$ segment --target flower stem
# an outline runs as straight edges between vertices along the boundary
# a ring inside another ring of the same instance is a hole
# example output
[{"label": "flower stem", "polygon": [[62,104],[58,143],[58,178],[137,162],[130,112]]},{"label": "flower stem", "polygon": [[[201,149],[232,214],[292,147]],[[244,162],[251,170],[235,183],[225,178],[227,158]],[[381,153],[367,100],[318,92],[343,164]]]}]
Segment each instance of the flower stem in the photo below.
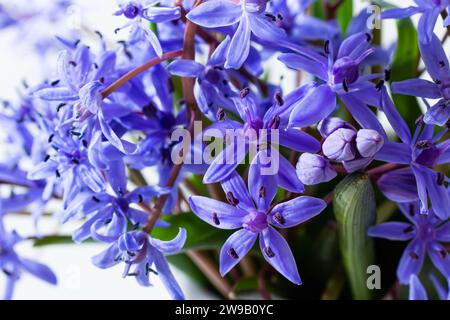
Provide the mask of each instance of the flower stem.
[{"label": "flower stem", "polygon": [[[192,78],[186,78],[182,78],[182,84],[184,99],[185,102],[190,114],[190,123],[188,129],[192,137],[194,127],[194,123],[198,116],[198,112],[194,92],[194,88],[195,80]],[[190,21],[187,21],[185,29],[183,50],[178,52],[182,55],[183,59],[195,60],[195,43],[196,25]],[[164,194],[158,198],[147,223],[144,228],[146,232],[150,233],[158,219],[160,218],[162,210],[169,197],[169,194]],[[171,171],[166,186],[171,189],[174,186],[183,165],[183,160],[187,153],[188,152],[183,152],[180,156],[180,158],[176,165],[175,164]],[[194,4],[193,8],[194,8],[201,4],[204,0],[197,0]]]},{"label": "flower stem", "polygon": [[221,277],[215,265],[208,256],[201,252],[197,251],[189,250],[186,254],[196,265],[204,274],[210,281],[213,286],[227,299],[234,299],[235,296],[231,287],[227,280]]},{"label": "flower stem", "polygon": [[162,62],[182,55],[184,51],[180,50],[172,51],[165,54],[161,57],[158,57],[151,60],[134,69],[127,73],[117,80],[103,91],[102,94],[103,98],[105,98],[129,81],[133,78],[152,67]]}]

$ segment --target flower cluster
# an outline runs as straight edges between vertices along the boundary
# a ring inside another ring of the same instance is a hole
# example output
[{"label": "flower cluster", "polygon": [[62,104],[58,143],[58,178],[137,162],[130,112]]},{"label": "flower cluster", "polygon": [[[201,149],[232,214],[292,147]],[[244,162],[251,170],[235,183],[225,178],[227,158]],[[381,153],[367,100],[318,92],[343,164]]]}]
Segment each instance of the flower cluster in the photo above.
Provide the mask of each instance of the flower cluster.
[{"label": "flower cluster", "polygon": [[[222,294],[229,285],[225,277],[233,268],[245,264],[244,271],[251,275],[256,272],[247,265],[268,263],[260,277],[269,272],[278,273],[295,285],[302,283],[296,263],[299,233],[309,221],[334,220],[325,213],[315,219],[333,201],[327,195],[344,176],[364,172],[376,184],[382,198],[396,203],[408,222],[389,221],[369,228],[365,236],[410,241],[400,259],[397,272],[398,282],[410,286],[410,299],[426,299],[427,294],[420,279],[426,256],[430,258],[436,272],[450,280],[450,258],[446,244],[450,241],[450,194],[448,173],[450,157],[449,121],[450,115],[450,66],[440,39],[434,32],[439,15],[447,16],[448,1],[416,1],[417,7],[384,9],[380,19],[403,19],[419,13],[418,42],[421,57],[431,81],[419,76],[409,80],[391,72],[395,66],[391,50],[382,48],[368,21],[370,16],[365,9],[343,27],[335,21],[336,7],[325,5],[327,20],[309,15],[312,1],[268,0],[211,0],[205,1],[119,0],[114,15],[127,22],[113,31],[118,36],[127,36],[114,47],[97,30],[93,46],[86,45],[82,39],[58,36],[55,41],[63,48],[54,64],[56,75],[36,80],[22,89],[18,101],[5,102],[0,118],[6,132],[4,143],[6,158],[0,163],[0,181],[9,195],[0,199],[0,266],[8,280],[6,297],[11,298],[13,285],[24,270],[53,284],[57,280],[48,268],[18,256],[12,248],[21,239],[15,232],[7,233],[3,226],[4,216],[31,208],[39,238],[44,237],[39,228],[39,218],[52,201],[60,204],[57,216],[62,223],[81,221],[80,227],[72,231],[72,240],[78,244],[90,238],[108,247],[92,259],[100,269],[124,264],[123,277],[134,277],[140,285],[151,286],[150,275],[159,275],[173,299],[183,299],[184,295],[169,267],[166,256],[194,250],[189,241],[199,235],[190,234],[191,222],[175,223],[181,215],[204,228],[206,234],[221,234],[236,229],[221,246],[216,248],[221,279],[213,279],[213,283],[224,281],[219,290]],[[416,96],[427,110],[414,122],[409,121],[398,105],[398,96]],[[269,63],[304,76],[295,90],[286,93],[285,79],[271,79]],[[28,22],[0,7],[0,29]],[[449,298],[444,286],[434,274],[432,280],[441,298]],[[200,256],[188,254],[200,268],[210,264],[198,260]],[[166,238],[175,225],[179,235]],[[260,250],[251,250],[259,237]],[[198,122],[204,130],[196,130]]]}]

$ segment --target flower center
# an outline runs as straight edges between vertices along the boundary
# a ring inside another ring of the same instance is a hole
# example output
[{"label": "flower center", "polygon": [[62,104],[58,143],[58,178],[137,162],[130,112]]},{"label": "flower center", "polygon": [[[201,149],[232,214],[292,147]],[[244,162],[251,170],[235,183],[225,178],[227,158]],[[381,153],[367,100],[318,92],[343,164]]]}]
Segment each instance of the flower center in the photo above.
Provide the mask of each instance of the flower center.
[{"label": "flower center", "polygon": [[352,84],[358,79],[359,75],[359,65],[356,61],[349,57],[344,57],[339,59],[334,63],[333,68],[333,77],[335,83],[341,83],[345,80],[346,84]]},{"label": "flower center", "polygon": [[450,79],[446,79],[444,82],[439,85],[439,88],[443,98],[447,101],[449,101],[450,99]]},{"label": "flower center", "polygon": [[130,3],[126,6],[126,7],[123,13],[127,18],[132,19],[136,18],[139,14],[140,13],[140,9],[137,5]]},{"label": "flower center", "polygon": [[418,237],[423,241],[430,241],[435,239],[435,230],[434,226],[428,223],[424,223],[420,225],[418,229]]},{"label": "flower center", "polygon": [[267,219],[267,215],[264,213],[256,211],[252,212],[251,212],[246,216],[245,217],[243,221],[243,227],[250,231],[254,233],[258,233],[267,228],[268,226]]},{"label": "flower center", "polygon": [[129,207],[129,203],[126,199],[122,198],[117,198],[115,202],[116,206],[124,213],[128,211]]},{"label": "flower center", "polygon": [[440,155],[440,152],[438,148],[428,140],[423,140],[425,141],[419,141],[416,145],[416,149],[417,155],[415,159],[415,162],[422,165],[429,167],[434,166],[436,162]]}]

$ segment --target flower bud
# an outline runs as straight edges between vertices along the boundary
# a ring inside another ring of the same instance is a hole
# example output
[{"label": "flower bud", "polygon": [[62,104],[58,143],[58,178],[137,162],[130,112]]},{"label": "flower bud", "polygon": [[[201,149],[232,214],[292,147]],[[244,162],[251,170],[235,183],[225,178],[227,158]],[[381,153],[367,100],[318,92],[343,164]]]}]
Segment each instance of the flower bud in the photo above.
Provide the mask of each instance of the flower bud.
[{"label": "flower bud", "polygon": [[336,177],[337,173],[333,170],[328,161],[328,160],[321,156],[316,154],[304,153],[300,157],[298,162],[296,168],[297,175],[301,182],[307,185],[315,185],[320,183],[327,182],[331,180]]},{"label": "flower bud", "polygon": [[356,158],[356,159],[349,161],[345,161],[342,163],[345,169],[348,173],[352,173],[363,169],[369,165],[372,161],[374,159],[370,158]]},{"label": "flower bud", "polygon": [[324,142],[322,148],[324,155],[328,158],[332,160],[339,161],[349,161],[354,159],[356,155],[355,140],[356,135],[356,131],[352,129],[340,128],[332,133]]},{"label": "flower bud", "polygon": [[362,129],[358,131],[356,139],[356,145],[359,152],[363,157],[367,158],[372,157],[380,150],[384,143],[384,139],[377,131],[370,129]]},{"label": "flower bud", "polygon": [[335,131],[341,128],[355,129],[352,126],[345,121],[337,117],[328,117],[330,118],[326,118],[319,122],[317,129],[324,138],[326,138],[330,135]]}]

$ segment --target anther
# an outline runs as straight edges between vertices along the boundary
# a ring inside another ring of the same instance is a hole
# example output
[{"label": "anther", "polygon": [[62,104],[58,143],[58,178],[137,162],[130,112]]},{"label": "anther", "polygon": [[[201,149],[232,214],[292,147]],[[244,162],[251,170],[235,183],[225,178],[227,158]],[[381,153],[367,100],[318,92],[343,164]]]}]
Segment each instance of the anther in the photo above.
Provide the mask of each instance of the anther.
[{"label": "anther", "polygon": [[247,87],[243,89],[240,92],[240,98],[243,99],[248,96],[249,92],[250,94],[250,89]]},{"label": "anther", "polygon": [[346,79],[344,79],[342,83],[343,88],[345,92],[349,92],[349,90]]},{"label": "anther", "polygon": [[215,225],[220,225],[220,221],[218,217],[217,213],[214,212],[212,216],[212,219]]},{"label": "anther", "polygon": [[275,254],[271,248],[269,247],[265,247],[264,250],[265,254],[270,258],[272,258],[276,255]]},{"label": "anther", "polygon": [[228,201],[231,205],[236,206],[239,204],[239,200],[235,198],[232,192],[227,192],[226,195],[226,197]]},{"label": "anther", "polygon": [[239,259],[239,257],[234,248],[230,248],[229,250],[228,248],[227,254],[233,258],[234,259]]},{"label": "anther", "polygon": [[284,225],[286,223],[285,219],[282,215],[281,213],[277,212],[274,216],[274,220],[278,223],[282,225]]}]

